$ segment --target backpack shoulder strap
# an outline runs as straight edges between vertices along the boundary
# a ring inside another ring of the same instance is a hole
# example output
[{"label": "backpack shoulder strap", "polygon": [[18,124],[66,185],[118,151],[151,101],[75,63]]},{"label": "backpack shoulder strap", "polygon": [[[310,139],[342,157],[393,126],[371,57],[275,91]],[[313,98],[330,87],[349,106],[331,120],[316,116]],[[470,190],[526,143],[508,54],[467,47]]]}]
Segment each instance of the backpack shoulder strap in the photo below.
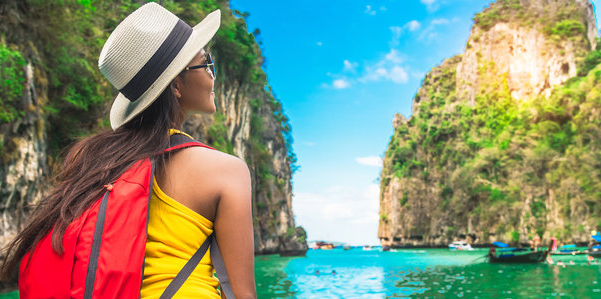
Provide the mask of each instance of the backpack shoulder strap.
[{"label": "backpack shoulder strap", "polygon": [[217,276],[222,290],[225,294],[227,299],[235,299],[230,281],[225,266],[223,259],[218,246],[217,241],[215,237],[212,238],[210,257],[211,255],[211,260],[217,273]]},{"label": "backpack shoulder strap", "polygon": [[167,152],[183,148],[196,146],[199,147],[204,147],[206,148],[215,150],[215,149],[211,147],[182,134],[174,134],[170,136],[170,146],[166,149],[163,151]]},{"label": "backpack shoulder strap", "polygon": [[194,270],[205,254],[213,238],[213,234],[210,234],[200,247],[187,262],[184,266],[170,283],[161,295],[159,299],[171,299],[184,283]]}]

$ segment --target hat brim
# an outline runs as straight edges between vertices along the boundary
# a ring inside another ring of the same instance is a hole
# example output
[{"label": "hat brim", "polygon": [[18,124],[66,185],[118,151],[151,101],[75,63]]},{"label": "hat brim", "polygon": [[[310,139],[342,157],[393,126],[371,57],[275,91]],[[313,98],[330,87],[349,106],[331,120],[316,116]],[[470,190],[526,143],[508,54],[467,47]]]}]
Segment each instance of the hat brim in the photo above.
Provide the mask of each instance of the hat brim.
[{"label": "hat brim", "polygon": [[210,41],[217,31],[220,25],[220,10],[216,10],[205,17],[200,23],[193,27],[193,31],[189,38],[182,48],[179,53],[159,77],[135,102],[131,102],[126,96],[121,93],[118,94],[114,101],[110,111],[110,121],[112,129],[115,130],[134,118],[151,105],[169,84],[186,66],[205,45]]}]

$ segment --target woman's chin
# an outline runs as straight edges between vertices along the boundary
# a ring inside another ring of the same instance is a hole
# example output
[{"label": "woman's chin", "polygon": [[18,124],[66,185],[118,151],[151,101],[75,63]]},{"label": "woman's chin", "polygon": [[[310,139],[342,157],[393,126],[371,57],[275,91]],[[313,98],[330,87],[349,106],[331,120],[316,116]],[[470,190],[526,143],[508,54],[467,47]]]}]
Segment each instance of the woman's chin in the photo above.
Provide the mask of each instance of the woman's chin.
[{"label": "woman's chin", "polygon": [[207,114],[212,114],[216,112],[216,106],[214,105],[212,105],[208,107],[203,107],[203,108],[198,110],[198,112],[199,112]]},{"label": "woman's chin", "polygon": [[188,110],[186,114],[189,116],[195,114],[212,114],[216,112],[216,107],[214,106],[210,107],[204,107],[191,110]]}]

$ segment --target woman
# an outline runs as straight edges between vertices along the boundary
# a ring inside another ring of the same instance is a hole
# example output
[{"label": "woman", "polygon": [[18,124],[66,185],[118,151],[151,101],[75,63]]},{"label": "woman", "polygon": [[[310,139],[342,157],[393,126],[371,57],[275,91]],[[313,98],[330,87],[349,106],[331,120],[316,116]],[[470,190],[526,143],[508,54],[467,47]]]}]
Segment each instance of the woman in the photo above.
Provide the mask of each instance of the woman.
[{"label": "woman", "polygon": [[[66,156],[54,190],[35,210],[30,222],[8,247],[8,254],[2,269],[4,275],[10,275],[19,263],[50,231],[52,235],[52,248],[58,253],[62,253],[62,240],[69,225],[88,210],[119,177],[138,162],[147,158],[155,160],[156,168],[148,211],[148,235],[145,248],[141,298],[158,298],[186,262],[213,231],[220,248],[235,298],[256,298],[254,279],[254,248],[251,209],[251,181],[246,163],[235,157],[206,147],[189,147],[166,153],[162,151],[170,147],[170,134],[187,135],[179,130],[190,112],[215,113],[214,92],[215,67],[210,57],[203,49],[218,29],[220,16],[219,10],[212,13],[193,28],[154,2],[141,7],[121,22],[109,37],[100,55],[98,68],[120,92],[111,108],[110,119],[113,130],[84,139],[73,146]],[[190,276],[177,292],[174,298],[220,298],[210,256],[206,254]],[[27,267],[22,261],[21,271]]]}]

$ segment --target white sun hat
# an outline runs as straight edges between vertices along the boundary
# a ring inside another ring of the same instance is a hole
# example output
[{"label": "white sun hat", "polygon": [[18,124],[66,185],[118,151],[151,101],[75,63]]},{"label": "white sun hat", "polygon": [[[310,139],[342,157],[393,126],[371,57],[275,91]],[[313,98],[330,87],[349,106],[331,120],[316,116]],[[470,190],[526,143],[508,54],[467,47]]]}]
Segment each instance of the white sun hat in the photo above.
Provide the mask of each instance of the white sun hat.
[{"label": "white sun hat", "polygon": [[220,26],[220,11],[216,10],[208,15],[198,24],[192,28],[175,15],[156,3],[149,3],[140,7],[124,19],[111,34],[104,45],[99,57],[98,65],[101,72],[119,92],[113,103],[110,113],[111,128],[115,130],[138,115],[152,103],[205,45],[210,41]]}]

